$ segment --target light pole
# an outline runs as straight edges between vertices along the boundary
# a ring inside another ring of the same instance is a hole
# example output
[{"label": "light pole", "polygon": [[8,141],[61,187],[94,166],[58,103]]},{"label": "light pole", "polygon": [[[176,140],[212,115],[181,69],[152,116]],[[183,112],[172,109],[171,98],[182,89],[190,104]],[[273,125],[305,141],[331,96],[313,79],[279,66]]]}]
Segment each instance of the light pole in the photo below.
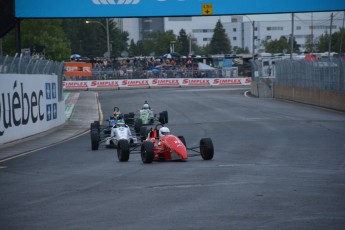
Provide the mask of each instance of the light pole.
[{"label": "light pole", "polygon": [[253,59],[254,61],[255,49],[255,21],[252,21],[248,16],[244,15],[250,22],[252,26],[252,53]]},{"label": "light pole", "polygon": [[110,55],[110,46],[109,31],[109,20],[110,19],[106,18],[106,26],[104,26],[101,22],[97,21],[86,21],[87,24],[91,23],[95,23],[99,24],[105,29],[107,38],[107,55],[109,59]]},{"label": "light pole", "polygon": [[174,53],[174,47],[175,41],[171,41],[170,43],[170,47],[171,53]]}]

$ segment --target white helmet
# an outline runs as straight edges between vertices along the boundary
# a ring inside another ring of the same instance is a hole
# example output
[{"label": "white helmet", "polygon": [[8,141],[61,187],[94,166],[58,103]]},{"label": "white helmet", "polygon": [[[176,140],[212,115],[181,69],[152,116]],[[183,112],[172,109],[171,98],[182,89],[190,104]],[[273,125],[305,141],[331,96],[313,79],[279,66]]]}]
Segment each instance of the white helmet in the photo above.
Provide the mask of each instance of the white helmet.
[{"label": "white helmet", "polygon": [[170,133],[170,132],[169,128],[165,127],[163,127],[159,129],[159,136],[169,135]]},{"label": "white helmet", "polygon": [[147,104],[144,104],[142,108],[143,109],[149,109],[151,107]]}]

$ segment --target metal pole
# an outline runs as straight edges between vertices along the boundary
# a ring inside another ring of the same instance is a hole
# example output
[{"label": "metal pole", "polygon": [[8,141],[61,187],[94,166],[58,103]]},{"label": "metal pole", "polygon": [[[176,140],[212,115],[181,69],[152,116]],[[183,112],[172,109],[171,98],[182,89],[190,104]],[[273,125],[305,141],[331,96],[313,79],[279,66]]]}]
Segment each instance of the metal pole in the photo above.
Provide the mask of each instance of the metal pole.
[{"label": "metal pole", "polygon": [[331,13],[330,29],[329,42],[328,46],[329,44],[328,51],[328,57],[330,60],[331,45],[332,31],[332,27],[333,17],[333,13]]},{"label": "metal pole", "polygon": [[21,40],[20,25],[20,20],[18,20],[20,19],[16,20],[15,27],[15,44],[16,52],[19,56],[21,52]]},{"label": "metal pole", "polygon": [[290,59],[292,60],[293,51],[294,47],[293,48],[294,40],[294,13],[292,13],[292,28],[290,44]]},{"label": "metal pole", "polygon": [[342,47],[343,39],[343,35],[345,28],[344,28],[345,14],[345,10],[344,13],[342,27],[341,35],[340,46],[339,52],[341,55],[342,51]]},{"label": "metal pole", "polygon": [[252,21],[252,31],[253,29],[252,34],[252,44],[253,42],[252,47],[252,56],[254,61],[255,49],[255,21]]}]

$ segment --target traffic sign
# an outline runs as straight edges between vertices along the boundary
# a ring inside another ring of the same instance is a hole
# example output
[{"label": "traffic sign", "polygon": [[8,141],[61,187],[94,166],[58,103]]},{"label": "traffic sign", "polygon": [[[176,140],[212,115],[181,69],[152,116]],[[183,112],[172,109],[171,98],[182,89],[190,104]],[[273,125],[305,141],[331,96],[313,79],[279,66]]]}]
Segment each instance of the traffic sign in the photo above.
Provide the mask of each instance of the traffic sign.
[{"label": "traffic sign", "polygon": [[213,5],[211,4],[202,4],[202,15],[212,15],[213,13]]}]

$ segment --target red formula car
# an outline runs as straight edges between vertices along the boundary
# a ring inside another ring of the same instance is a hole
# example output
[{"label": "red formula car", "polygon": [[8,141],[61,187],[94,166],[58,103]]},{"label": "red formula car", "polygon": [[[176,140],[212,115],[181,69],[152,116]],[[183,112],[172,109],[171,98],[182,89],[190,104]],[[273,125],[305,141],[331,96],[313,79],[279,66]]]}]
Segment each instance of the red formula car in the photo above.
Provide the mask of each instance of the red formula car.
[{"label": "red formula car", "polygon": [[[201,138],[199,146],[190,148],[187,148],[185,140],[183,136],[175,136],[171,134],[169,129],[162,124],[158,124],[155,128],[149,131],[147,137],[143,141],[141,145],[141,156],[143,163],[151,163],[154,161],[175,161],[173,160],[186,161],[188,158],[188,156],[196,156],[187,153],[187,150],[190,150],[199,153],[204,160],[211,160],[214,155],[214,150],[212,140],[209,138]],[[195,150],[199,148],[200,151]]]}]

